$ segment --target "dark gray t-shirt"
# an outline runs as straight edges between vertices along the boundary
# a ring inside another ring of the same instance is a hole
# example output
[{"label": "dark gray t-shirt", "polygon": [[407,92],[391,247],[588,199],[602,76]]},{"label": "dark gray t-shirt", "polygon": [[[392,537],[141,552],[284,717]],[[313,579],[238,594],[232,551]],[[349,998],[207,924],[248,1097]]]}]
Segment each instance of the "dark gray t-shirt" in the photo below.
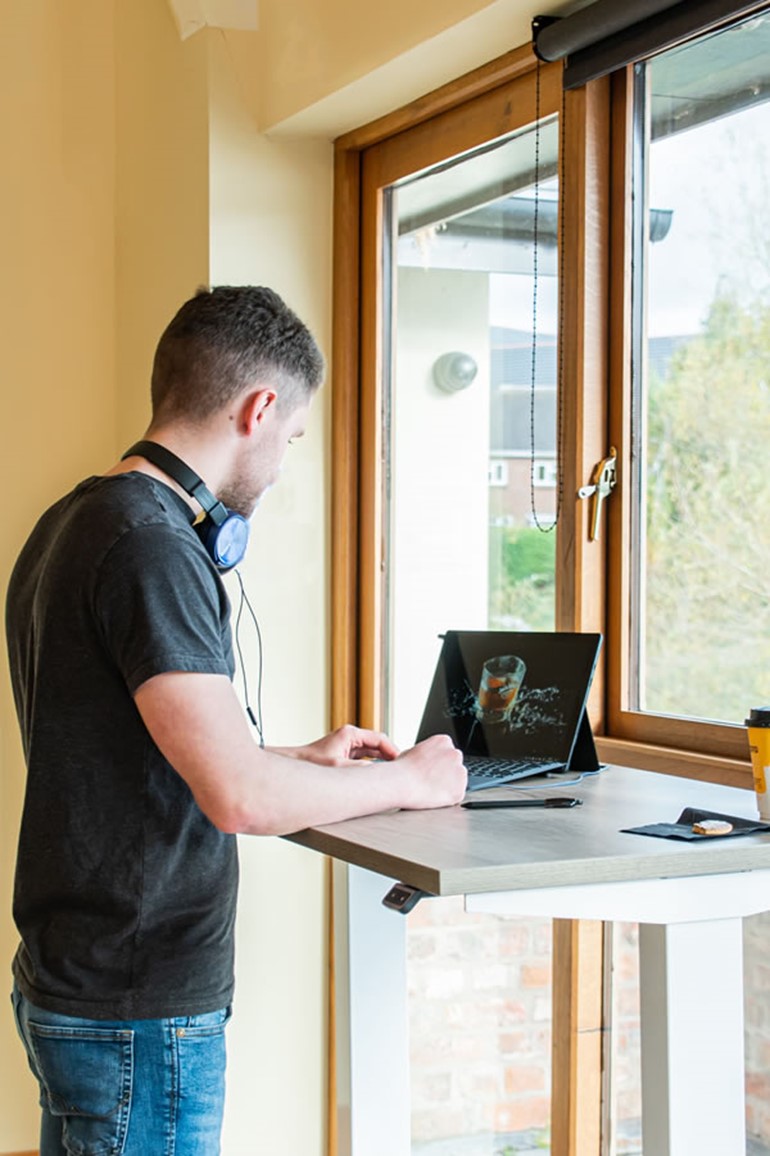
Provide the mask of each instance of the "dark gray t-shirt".
[{"label": "dark gray t-shirt", "polygon": [[238,873],[236,839],[219,831],[200,810],[185,782],[163,757],[143,724],[131,694],[151,676],[173,670],[234,675],[228,599],[219,576],[193,530],[191,509],[168,487],[138,472],[86,480],[44,514],[19,556],[9,585],[6,614],[11,675],[28,769],[15,882],[14,914],[22,941],[14,961],[14,975],[26,998],[52,1011],[92,1018],[128,1019],[200,1014],[229,1004],[233,986],[233,935]]}]

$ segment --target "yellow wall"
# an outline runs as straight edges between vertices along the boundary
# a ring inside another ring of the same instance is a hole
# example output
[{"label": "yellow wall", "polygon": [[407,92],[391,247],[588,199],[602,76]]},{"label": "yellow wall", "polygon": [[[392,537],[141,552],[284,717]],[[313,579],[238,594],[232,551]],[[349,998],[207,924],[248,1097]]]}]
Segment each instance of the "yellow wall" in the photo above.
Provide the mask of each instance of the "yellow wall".
[{"label": "yellow wall", "polygon": [[[38,513],[81,476],[106,468],[147,423],[149,362],[158,333],[178,304],[202,282],[257,281],[274,285],[300,311],[328,348],[330,259],[331,151],[327,143],[273,145],[260,135],[242,104],[220,34],[211,30],[181,43],[165,0],[78,0],[66,9],[55,0],[6,1],[6,59],[2,75],[2,142],[15,161],[2,187],[4,335],[0,348],[7,440],[0,467],[8,502],[0,556],[3,592],[16,553]],[[254,1152],[254,1119],[266,1150],[322,1151],[324,1106],[324,878],[321,860],[277,840],[243,840],[243,899],[238,929],[238,1012],[232,1031],[225,1151],[230,1155]],[[263,627],[267,668],[265,720],[272,742],[303,741],[324,732],[327,714],[328,590],[326,548],[328,392],[315,405],[307,437],[292,451],[281,486],[264,500],[245,576]],[[15,845],[24,775],[5,662],[0,669],[2,839],[0,843],[0,973],[5,976],[17,939],[9,915]],[[0,1152],[29,1149],[36,1143],[38,1116],[35,1091],[4,999],[0,1001]],[[299,664],[310,670],[300,710],[287,693]],[[257,655],[250,636],[244,644],[253,671]],[[293,1111],[296,1087],[303,1088],[303,1112]]]},{"label": "yellow wall", "polygon": [[[0,193],[0,250],[4,256],[0,287],[0,374],[4,438],[0,464],[0,487],[5,495],[0,543],[0,584],[4,592],[11,564],[35,516],[76,479],[109,463],[115,452],[115,275],[113,207],[115,186],[113,8],[102,0],[82,0],[66,7],[56,0],[20,0],[3,4],[0,82],[0,137],[4,162]],[[9,912],[23,768],[4,661],[0,682],[0,993],[9,989],[8,964],[16,943]],[[32,1148],[36,1134],[33,1088],[13,1032],[7,994],[0,995],[0,1151]]]},{"label": "yellow wall", "polygon": [[[261,0],[262,31],[239,36],[210,29],[181,43],[165,0],[2,0],[3,66],[0,75],[0,139],[5,162],[0,201],[3,258],[0,362],[5,440],[0,469],[5,505],[0,551],[0,586],[3,591],[17,550],[40,511],[83,475],[104,469],[144,427],[148,414],[148,372],[155,340],[174,308],[202,282],[255,281],[276,286],[329,348],[332,166],[329,140],[336,132],[384,111],[527,38],[522,0],[431,0],[382,8],[349,0]],[[238,1015],[233,1024],[224,1156],[253,1153],[257,1144],[266,1151],[323,1153],[325,962],[323,866],[318,858],[277,840],[242,840],[243,881],[238,932]],[[325,729],[328,709],[328,464],[330,387],[315,403],[307,438],[291,450],[284,477],[258,513],[245,577],[263,628],[266,666],[265,721],[269,742],[305,741]],[[4,662],[0,681],[0,1152],[29,1149],[36,1143],[36,1099],[2,990],[16,938],[9,913],[23,766]],[[280,121],[314,138],[292,141],[258,131]],[[249,636],[244,641],[252,671],[257,653]],[[420,52],[432,57],[431,69],[414,67]],[[303,700],[293,695],[301,671]]]},{"label": "yellow wall", "polygon": [[113,0],[115,12],[116,108],[113,145],[116,155],[115,235],[116,273],[116,391],[118,446],[125,447],[143,431],[149,418],[149,373],[156,340],[177,307],[209,279],[208,192],[208,61],[205,37],[199,35],[181,43],[171,12],[162,0]]},{"label": "yellow wall", "polygon": [[[38,513],[82,476],[108,468],[123,447],[144,430],[149,412],[148,370],[155,341],[172,310],[208,276],[208,94],[206,45],[198,38],[182,45],[167,7],[161,0],[80,0],[63,6],[58,0],[5,0],[3,7],[3,67],[0,73],[0,137],[6,164],[0,194],[4,272],[1,286],[3,337],[0,348],[5,444],[0,460],[0,477],[7,501],[0,550],[0,585],[4,591],[15,555]],[[8,966],[17,940],[8,911],[24,770],[4,660],[0,675],[0,806],[0,980],[0,990],[8,985]],[[13,1028],[7,1000],[0,999],[0,1152],[33,1147],[38,1128],[35,1090]]]}]

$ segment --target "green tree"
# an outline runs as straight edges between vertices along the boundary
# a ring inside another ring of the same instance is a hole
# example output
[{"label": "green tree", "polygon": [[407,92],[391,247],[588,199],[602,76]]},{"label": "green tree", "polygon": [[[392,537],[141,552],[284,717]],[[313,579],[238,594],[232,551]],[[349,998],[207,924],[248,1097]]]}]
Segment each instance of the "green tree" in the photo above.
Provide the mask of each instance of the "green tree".
[{"label": "green tree", "polygon": [[507,528],[493,527],[490,532],[490,593],[489,616],[490,628],[497,629],[528,630],[553,630],[555,618],[555,533],[544,534],[536,528]]},{"label": "green tree", "polygon": [[653,711],[741,721],[749,707],[770,698],[770,537],[766,523],[770,510],[770,308],[763,302],[743,307],[733,298],[721,295],[713,304],[703,332],[677,351],[665,379],[653,379],[649,384],[646,468],[646,566],[642,583],[645,708]]}]

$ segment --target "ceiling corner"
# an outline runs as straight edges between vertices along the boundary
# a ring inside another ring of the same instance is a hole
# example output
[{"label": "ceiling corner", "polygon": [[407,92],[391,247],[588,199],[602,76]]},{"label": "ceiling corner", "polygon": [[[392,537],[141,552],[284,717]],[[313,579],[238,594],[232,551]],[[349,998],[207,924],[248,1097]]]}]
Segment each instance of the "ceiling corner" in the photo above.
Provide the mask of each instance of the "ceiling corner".
[{"label": "ceiling corner", "polygon": [[174,17],[181,39],[184,40],[204,27],[239,30],[256,31],[258,27],[258,0],[167,0]]}]

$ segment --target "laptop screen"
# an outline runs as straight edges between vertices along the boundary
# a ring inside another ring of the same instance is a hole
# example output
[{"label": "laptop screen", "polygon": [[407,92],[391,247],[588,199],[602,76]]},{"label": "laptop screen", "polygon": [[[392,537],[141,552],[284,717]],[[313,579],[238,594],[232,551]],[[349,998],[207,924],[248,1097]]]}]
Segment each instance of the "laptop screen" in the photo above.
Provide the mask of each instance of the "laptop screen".
[{"label": "laptop screen", "polygon": [[416,741],[438,733],[448,734],[463,754],[513,758],[547,758],[568,764],[584,709],[602,639],[600,634],[573,633],[475,632],[447,631]]}]

